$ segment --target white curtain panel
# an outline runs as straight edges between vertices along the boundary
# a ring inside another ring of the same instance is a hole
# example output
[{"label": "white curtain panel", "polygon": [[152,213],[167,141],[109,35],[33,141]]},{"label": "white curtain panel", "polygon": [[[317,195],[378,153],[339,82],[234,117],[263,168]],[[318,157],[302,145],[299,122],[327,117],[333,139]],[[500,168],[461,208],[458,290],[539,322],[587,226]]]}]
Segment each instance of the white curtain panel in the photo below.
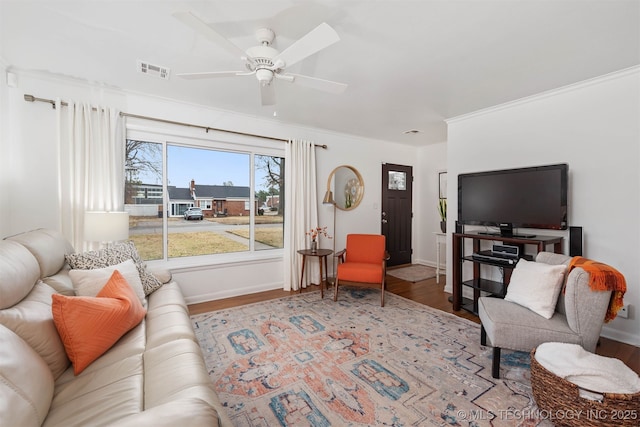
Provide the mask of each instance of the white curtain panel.
[{"label": "white curtain panel", "polygon": [[58,194],[61,211],[61,231],[77,250],[92,249],[91,245],[84,241],[84,211],[122,211],[124,207],[124,155],[125,138],[123,121],[117,109],[67,101],[68,107],[63,107],[59,98],[56,102],[58,133],[58,165],[59,171]]},{"label": "white curtain panel", "polygon": [[[284,237],[285,241],[284,268],[284,290],[298,290],[300,286],[300,276],[302,264],[302,256],[296,252],[301,249],[310,248],[309,239],[306,233],[312,228],[318,226],[318,202],[316,180],[315,144],[313,142],[298,140],[289,140],[286,146],[285,183],[285,224],[289,224],[285,228]],[[305,270],[303,288],[312,282],[317,283],[319,278],[318,257],[308,257]]]}]

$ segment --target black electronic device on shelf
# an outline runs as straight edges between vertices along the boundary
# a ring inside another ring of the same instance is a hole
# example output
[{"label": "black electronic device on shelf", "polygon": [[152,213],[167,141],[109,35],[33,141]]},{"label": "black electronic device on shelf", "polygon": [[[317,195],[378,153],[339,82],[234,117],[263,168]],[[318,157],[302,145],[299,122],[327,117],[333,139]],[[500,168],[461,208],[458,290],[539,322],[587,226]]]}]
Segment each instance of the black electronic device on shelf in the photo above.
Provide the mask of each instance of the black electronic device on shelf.
[{"label": "black electronic device on shelf", "polygon": [[493,262],[499,265],[506,265],[513,266],[517,263],[518,259],[511,256],[499,253],[495,253],[489,250],[485,250],[472,254],[472,258],[477,261]]},{"label": "black electronic device on shelf", "polygon": [[468,173],[458,175],[458,223],[464,225],[477,225],[497,227],[501,230],[495,234],[503,237],[534,238],[535,235],[518,235],[513,233],[514,228],[525,228],[563,230],[567,229],[568,181],[568,164],[555,164],[552,165]]},{"label": "black electronic device on shelf", "polygon": [[521,247],[516,245],[500,244],[493,244],[492,246],[491,253],[499,257],[517,259],[521,254]]}]

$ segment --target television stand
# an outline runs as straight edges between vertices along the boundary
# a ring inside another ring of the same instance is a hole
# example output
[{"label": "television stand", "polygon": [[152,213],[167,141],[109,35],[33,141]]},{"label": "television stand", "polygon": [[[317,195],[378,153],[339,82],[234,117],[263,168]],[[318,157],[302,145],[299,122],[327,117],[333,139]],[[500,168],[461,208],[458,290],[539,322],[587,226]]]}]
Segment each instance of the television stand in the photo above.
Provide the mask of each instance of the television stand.
[{"label": "television stand", "polygon": [[478,234],[492,236],[504,237],[509,238],[517,238],[532,239],[537,237],[536,235],[524,234],[504,234],[500,233],[484,232],[478,232]]},{"label": "television stand", "polygon": [[[505,245],[523,246],[530,245],[535,247],[535,253],[546,251],[552,251],[556,253],[562,253],[563,237],[559,236],[543,236],[522,238],[516,235],[508,236],[497,234],[473,232],[452,233],[452,250],[453,254],[452,263],[452,303],[454,312],[463,309],[477,315],[478,311],[477,301],[480,296],[487,293],[500,298],[505,296],[515,264],[508,264],[492,260],[482,260],[474,258],[471,254],[466,254],[464,248],[464,240],[470,240],[472,244],[472,253],[478,253],[482,250],[481,243],[485,241],[485,246],[493,241],[498,241]],[[489,280],[481,275],[481,266],[502,268],[502,280],[498,281]],[[463,266],[464,262],[472,264],[473,276],[467,279],[463,279]],[[472,289],[473,297],[469,299],[463,297],[463,289]],[[524,257],[530,261],[534,260],[535,256],[525,255]]]}]

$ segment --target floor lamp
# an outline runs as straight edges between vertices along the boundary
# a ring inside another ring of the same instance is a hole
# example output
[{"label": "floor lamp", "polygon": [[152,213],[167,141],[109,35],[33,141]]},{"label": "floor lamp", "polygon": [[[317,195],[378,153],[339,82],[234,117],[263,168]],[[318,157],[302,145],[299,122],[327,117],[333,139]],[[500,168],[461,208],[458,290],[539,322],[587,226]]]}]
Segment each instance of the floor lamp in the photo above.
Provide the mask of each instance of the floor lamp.
[{"label": "floor lamp", "polygon": [[333,197],[333,192],[328,188],[322,202],[325,205],[333,205],[333,246],[332,263],[333,281],[332,285],[335,285],[335,275],[336,277],[335,260],[336,256],[335,252],[336,230],[336,203]]}]

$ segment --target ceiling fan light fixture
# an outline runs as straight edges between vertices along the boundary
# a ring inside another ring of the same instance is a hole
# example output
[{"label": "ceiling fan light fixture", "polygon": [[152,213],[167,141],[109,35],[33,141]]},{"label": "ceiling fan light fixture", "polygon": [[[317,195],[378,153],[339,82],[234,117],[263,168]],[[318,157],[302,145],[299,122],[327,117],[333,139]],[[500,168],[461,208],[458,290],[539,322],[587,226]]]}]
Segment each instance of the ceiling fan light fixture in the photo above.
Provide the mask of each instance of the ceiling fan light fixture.
[{"label": "ceiling fan light fixture", "polygon": [[256,76],[258,80],[262,86],[266,86],[270,84],[273,79],[273,71],[266,69],[260,69],[256,70]]}]

